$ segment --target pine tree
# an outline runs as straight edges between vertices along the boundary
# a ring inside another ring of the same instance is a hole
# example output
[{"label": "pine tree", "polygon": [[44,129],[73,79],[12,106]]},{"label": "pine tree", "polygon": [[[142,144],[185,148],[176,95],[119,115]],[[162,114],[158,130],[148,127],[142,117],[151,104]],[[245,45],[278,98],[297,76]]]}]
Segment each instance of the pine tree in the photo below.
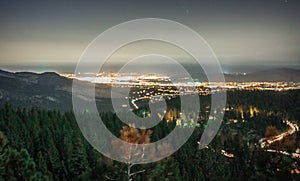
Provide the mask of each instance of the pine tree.
[{"label": "pine tree", "polygon": [[48,135],[47,142],[47,148],[48,146],[47,153],[47,164],[49,169],[52,173],[56,173],[53,176],[54,179],[59,179],[60,175],[62,171],[62,168],[60,156],[58,151],[51,136],[52,135]]},{"label": "pine tree", "polygon": [[23,148],[19,153],[18,151],[7,146],[7,142],[6,137],[2,134],[4,133],[0,132],[0,179],[3,180],[31,180],[33,181],[38,180],[42,180],[44,179],[41,173],[42,172],[37,171],[35,162],[34,161],[30,156],[27,150]]},{"label": "pine tree", "polygon": [[84,146],[81,137],[74,135],[73,138],[72,144],[73,144],[70,157],[69,164],[69,170],[73,179],[79,178],[83,178],[88,176],[90,170]]}]

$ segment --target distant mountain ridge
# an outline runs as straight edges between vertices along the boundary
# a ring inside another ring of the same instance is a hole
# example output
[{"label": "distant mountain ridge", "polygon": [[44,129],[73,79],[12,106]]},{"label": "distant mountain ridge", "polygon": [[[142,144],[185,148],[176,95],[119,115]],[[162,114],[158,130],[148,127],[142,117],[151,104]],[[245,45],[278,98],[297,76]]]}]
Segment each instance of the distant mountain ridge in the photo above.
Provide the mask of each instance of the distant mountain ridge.
[{"label": "distant mountain ridge", "polygon": [[300,82],[300,71],[299,69],[285,68],[279,68],[277,69],[270,69],[262,71],[252,72],[254,73],[248,73],[244,75],[242,74],[237,74],[239,75],[233,74],[225,74],[225,78],[227,82],[251,82],[255,81],[260,82],[266,81],[267,82]]},{"label": "distant mountain ridge", "polygon": [[21,106],[25,105],[38,106],[50,108],[55,108],[60,109],[65,107],[70,109],[71,101],[71,92],[72,80],[62,77],[58,74],[53,72],[48,72],[40,74],[29,72],[18,72],[14,73],[6,71],[0,70],[0,104],[4,104],[6,102]]},{"label": "distant mountain ridge", "polygon": [[[32,106],[42,107],[51,109],[70,110],[72,109],[72,81],[74,80],[61,76],[54,72],[37,73],[29,72],[18,72],[14,73],[6,71],[0,69],[0,105],[2,105],[6,102],[23,107]],[[244,75],[232,75],[226,74],[225,78],[227,82],[238,82],[261,81],[266,81],[273,82],[277,81],[288,82],[300,82],[300,70],[296,69],[288,69],[285,68],[281,69],[275,69],[251,73]],[[96,103],[101,106],[101,109],[112,110],[112,108],[108,102],[110,102],[109,98],[111,97],[110,93],[111,91],[108,85],[97,84],[95,87]],[[84,102],[91,101],[91,98],[83,96],[78,96],[78,98]],[[86,85],[91,84],[87,82],[82,82],[82,91],[84,95]]]},{"label": "distant mountain ridge", "polygon": [[[72,110],[72,86],[73,80],[62,76],[54,72],[37,73],[29,72],[16,72],[16,73],[0,70],[0,106],[7,102],[19,106],[24,107],[31,106],[41,107],[49,109]],[[110,98],[110,90],[108,86],[104,85],[96,85],[95,90],[96,98]],[[96,99],[97,105],[103,105],[102,108],[104,109],[111,110],[111,107],[107,106],[107,102],[103,100]],[[91,101],[92,98],[81,96],[76,97],[81,100],[83,105],[87,101]],[[81,82],[83,94],[86,91],[85,88],[90,83],[86,82]]]}]

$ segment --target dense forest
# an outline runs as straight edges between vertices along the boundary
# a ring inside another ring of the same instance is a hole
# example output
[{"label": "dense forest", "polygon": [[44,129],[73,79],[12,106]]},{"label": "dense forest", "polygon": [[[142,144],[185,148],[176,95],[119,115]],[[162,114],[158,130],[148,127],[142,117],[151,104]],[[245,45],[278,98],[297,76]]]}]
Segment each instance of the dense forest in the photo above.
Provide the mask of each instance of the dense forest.
[{"label": "dense forest", "polygon": [[[299,124],[300,96],[300,91],[277,92],[267,91],[237,91],[228,93],[227,107],[233,107],[225,113],[224,121],[217,135],[207,148],[199,150],[197,143],[203,132],[208,114],[203,110],[209,103],[209,96],[200,97],[202,105],[200,115],[201,127],[195,129],[188,142],[173,155],[158,162],[142,165],[131,165],[132,172],[140,172],[134,176],[133,180],[270,180],[295,180],[300,179],[300,175],[293,172],[299,168],[300,159],[278,154],[265,152],[257,143],[258,139],[264,136],[268,127],[272,126],[279,132],[288,129],[281,121],[286,118]],[[58,110],[50,110],[33,107],[24,108],[12,106],[8,103],[0,108],[0,180],[128,180],[128,165],[106,158],[95,150],[82,136],[72,111],[62,112]],[[142,133],[133,128],[126,127],[113,112],[103,112],[99,115],[113,134],[125,140],[125,132],[132,128],[135,137],[141,137]],[[151,131],[144,135],[148,140],[155,141],[165,136],[176,126],[174,122],[168,122],[164,119],[161,123],[151,129]],[[299,131],[297,134],[275,147],[279,149],[294,151],[299,147]],[[179,100],[173,99],[169,104],[175,107],[168,107],[169,110],[176,110]],[[232,158],[226,157],[220,153],[224,149],[233,154]],[[249,110],[249,106],[255,106],[259,110],[252,115]],[[230,122],[231,119],[238,120],[236,124]]]}]

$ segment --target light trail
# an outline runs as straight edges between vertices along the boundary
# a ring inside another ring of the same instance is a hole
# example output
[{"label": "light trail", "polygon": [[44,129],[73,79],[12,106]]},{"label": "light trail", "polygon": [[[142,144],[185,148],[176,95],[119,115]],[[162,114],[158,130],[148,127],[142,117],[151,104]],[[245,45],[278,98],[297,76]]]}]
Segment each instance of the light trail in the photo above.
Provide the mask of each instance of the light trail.
[{"label": "light trail", "polygon": [[271,138],[266,138],[266,137],[259,140],[260,146],[263,148],[269,146],[275,142],[277,142],[283,139],[288,136],[293,134],[298,130],[298,126],[294,124],[287,120],[285,120],[284,123],[286,123],[290,128],[289,130],[285,132],[275,136],[269,137]]},{"label": "light trail", "polygon": [[[234,154],[227,152],[226,151],[222,149],[220,153],[224,156],[229,158],[233,158],[234,156]],[[211,150],[214,152],[216,152],[216,150],[212,148],[207,145],[204,147]],[[200,142],[200,141],[198,141],[197,143],[199,146]]]},{"label": "light trail", "polygon": [[278,153],[283,155],[290,156],[294,158],[300,158],[300,154],[296,153],[290,153],[286,151],[280,151],[271,149],[267,149],[263,151],[274,153]]}]

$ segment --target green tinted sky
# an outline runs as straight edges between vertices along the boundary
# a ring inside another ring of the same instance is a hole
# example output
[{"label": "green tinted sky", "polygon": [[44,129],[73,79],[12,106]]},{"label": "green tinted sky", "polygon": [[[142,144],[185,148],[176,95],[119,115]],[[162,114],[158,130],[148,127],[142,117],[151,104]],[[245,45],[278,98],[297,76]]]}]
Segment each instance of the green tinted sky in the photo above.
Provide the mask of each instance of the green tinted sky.
[{"label": "green tinted sky", "polygon": [[140,1],[77,1],[73,0],[45,1],[41,0],[37,1],[20,1],[0,1],[0,65],[54,65],[75,64],[85,47],[99,34],[110,27],[128,20],[151,17],[156,18],[164,18],[176,21],[188,26],[202,35],[214,50],[222,65],[228,66],[235,65],[290,65],[299,66],[300,48],[300,0],[264,0],[238,1],[226,0],[186,1]]}]

